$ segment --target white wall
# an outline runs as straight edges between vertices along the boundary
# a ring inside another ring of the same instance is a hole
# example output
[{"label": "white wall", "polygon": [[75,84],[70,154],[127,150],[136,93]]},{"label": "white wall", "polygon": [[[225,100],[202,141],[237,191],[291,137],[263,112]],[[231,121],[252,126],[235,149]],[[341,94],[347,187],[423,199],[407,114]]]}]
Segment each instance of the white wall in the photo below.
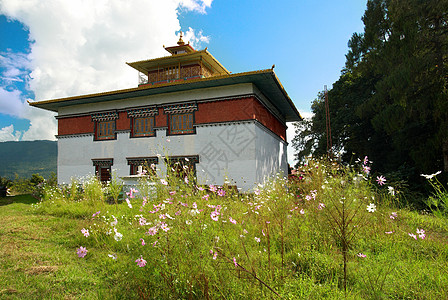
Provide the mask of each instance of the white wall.
[{"label": "white wall", "polygon": [[[188,135],[166,136],[166,129],[160,129],[156,130],[156,137],[140,138],[129,138],[129,132],[117,133],[117,140],[103,141],[93,141],[93,135],[85,135],[77,137],[63,137],[58,139],[58,183],[69,183],[72,177],[82,177],[94,173],[95,169],[91,159],[114,158],[112,170],[116,170],[118,176],[124,176],[129,175],[129,168],[126,157],[168,156],[178,156],[199,155],[199,162],[196,166],[199,184],[214,184],[223,185],[226,177],[243,190],[251,189],[258,180],[256,172],[256,139],[257,126],[255,121],[200,126],[196,126],[196,134]],[[164,172],[163,160],[159,159],[159,166]],[[267,135],[262,130],[260,134]]]},{"label": "white wall", "polygon": [[278,173],[283,176],[287,176],[288,169],[287,164],[287,143],[261,125],[257,125],[256,128],[256,172],[257,176],[256,178],[257,182],[263,184],[264,182]]}]

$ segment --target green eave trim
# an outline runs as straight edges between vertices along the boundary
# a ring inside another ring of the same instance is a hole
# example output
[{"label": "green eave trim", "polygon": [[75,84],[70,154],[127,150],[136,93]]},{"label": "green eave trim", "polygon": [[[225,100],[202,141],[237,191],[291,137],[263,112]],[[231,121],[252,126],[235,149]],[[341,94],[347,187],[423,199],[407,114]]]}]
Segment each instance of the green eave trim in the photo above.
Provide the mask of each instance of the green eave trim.
[{"label": "green eave trim", "polygon": [[29,102],[30,105],[36,107],[56,112],[62,107],[118,100],[169,93],[180,92],[190,90],[207,88],[247,83],[252,83],[268,98],[271,103],[285,118],[286,122],[298,121],[302,119],[298,111],[289,97],[272,69],[265,70],[204,78],[152,85],[150,84],[128,89],[80,96],[57,99],[34,102]]}]

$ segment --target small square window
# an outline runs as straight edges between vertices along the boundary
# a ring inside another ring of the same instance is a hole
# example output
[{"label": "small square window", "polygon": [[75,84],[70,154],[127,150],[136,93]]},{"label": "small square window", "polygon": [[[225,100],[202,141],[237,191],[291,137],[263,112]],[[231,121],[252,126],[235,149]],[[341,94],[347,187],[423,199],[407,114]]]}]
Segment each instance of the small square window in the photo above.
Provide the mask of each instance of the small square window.
[{"label": "small square window", "polygon": [[182,114],[171,114],[170,117],[170,134],[188,134],[195,133],[194,130],[193,123],[193,113],[184,113]]},{"label": "small square window", "polygon": [[154,125],[154,117],[144,117],[140,118],[133,118],[133,121],[132,136],[135,137],[155,136]]},{"label": "small square window", "polygon": [[115,131],[115,122],[116,121],[113,120],[109,121],[97,121],[96,124],[96,132],[95,137],[96,135],[96,140],[103,140],[114,139],[116,138]]}]

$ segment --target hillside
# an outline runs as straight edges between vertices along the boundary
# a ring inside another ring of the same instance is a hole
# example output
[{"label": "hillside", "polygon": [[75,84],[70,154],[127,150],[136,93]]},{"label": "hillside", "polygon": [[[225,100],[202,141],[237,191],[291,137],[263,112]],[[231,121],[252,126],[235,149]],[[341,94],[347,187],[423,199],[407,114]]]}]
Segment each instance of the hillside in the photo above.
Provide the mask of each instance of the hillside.
[{"label": "hillside", "polygon": [[17,175],[22,178],[29,178],[33,173],[38,173],[48,179],[52,172],[57,172],[57,141],[52,141],[42,140],[40,141],[31,141],[9,142],[0,142],[0,176],[12,179]]}]

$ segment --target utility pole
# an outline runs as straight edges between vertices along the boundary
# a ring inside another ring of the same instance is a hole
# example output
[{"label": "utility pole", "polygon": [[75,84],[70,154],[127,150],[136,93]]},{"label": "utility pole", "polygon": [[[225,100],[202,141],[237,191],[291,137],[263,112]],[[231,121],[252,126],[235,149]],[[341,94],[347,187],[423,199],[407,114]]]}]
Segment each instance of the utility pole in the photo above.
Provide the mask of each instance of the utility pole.
[{"label": "utility pole", "polygon": [[332,156],[331,150],[332,148],[331,128],[330,116],[329,107],[328,94],[327,87],[325,84],[324,89],[325,104],[326,118],[326,127],[327,147],[327,152],[328,156]]}]

